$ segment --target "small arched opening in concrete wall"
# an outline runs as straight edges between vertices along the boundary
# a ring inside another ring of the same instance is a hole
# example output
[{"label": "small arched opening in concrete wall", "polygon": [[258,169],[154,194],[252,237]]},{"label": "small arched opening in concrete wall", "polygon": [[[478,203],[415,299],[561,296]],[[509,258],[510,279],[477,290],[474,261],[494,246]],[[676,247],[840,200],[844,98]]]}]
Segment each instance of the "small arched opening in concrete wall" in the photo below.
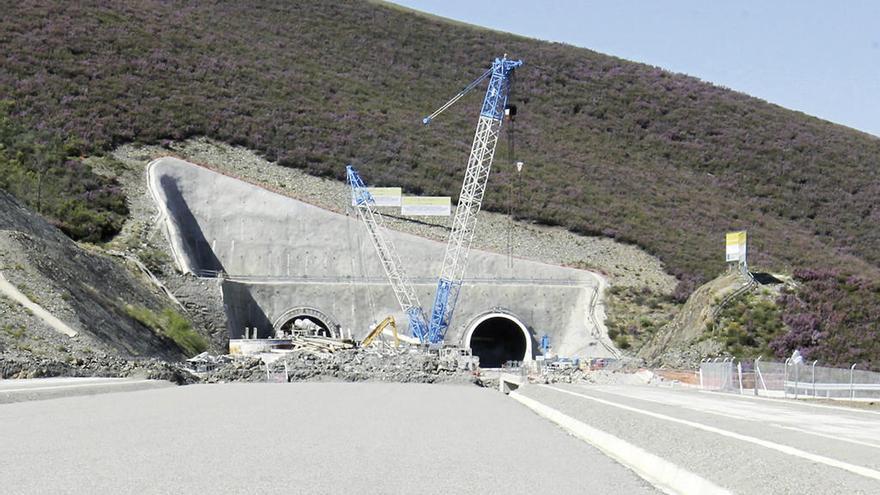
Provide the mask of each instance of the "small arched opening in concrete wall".
[{"label": "small arched opening in concrete wall", "polygon": [[307,334],[329,337],[340,337],[340,326],[335,318],[313,307],[298,307],[287,310],[274,321],[273,326],[276,336],[287,335],[298,332],[303,332]]},{"label": "small arched opening in concrete wall", "polygon": [[526,326],[521,319],[509,312],[498,310],[493,310],[477,317],[468,325],[464,340],[464,346],[472,349],[473,354],[480,357],[480,366],[484,368],[498,368],[508,361],[530,361],[533,355],[532,337]]}]

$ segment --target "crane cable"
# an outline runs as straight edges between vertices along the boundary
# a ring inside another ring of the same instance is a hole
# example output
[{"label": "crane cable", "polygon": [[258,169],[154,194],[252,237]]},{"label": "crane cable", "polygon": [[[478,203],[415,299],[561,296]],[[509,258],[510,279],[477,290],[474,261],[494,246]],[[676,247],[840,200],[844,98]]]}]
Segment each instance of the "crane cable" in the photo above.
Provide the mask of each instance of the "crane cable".
[{"label": "crane cable", "polygon": [[[513,197],[515,179],[513,172],[517,168],[515,145],[515,126],[516,106],[509,103],[513,100],[513,84],[515,71],[511,71],[508,80],[506,111],[505,113],[509,112],[508,118],[509,122],[509,127],[507,131],[508,142],[507,157],[511,167],[511,171],[508,194],[508,215],[507,240],[508,268],[512,270],[513,264],[512,258],[513,244]],[[517,175],[521,172],[517,170]]]},{"label": "crane cable", "polygon": [[463,89],[451,99],[431,114],[423,119],[422,121],[424,125],[428,125],[440,114],[451,106],[477,86],[481,82],[493,74],[491,66],[489,69]]}]

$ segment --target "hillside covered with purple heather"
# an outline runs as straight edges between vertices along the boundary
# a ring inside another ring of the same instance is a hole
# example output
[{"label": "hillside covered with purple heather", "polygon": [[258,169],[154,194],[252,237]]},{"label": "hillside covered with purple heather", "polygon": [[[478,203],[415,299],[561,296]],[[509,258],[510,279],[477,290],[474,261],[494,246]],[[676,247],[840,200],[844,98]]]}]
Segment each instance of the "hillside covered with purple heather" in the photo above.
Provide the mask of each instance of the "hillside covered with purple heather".
[{"label": "hillside covered with purple heather", "polygon": [[[126,213],[124,199],[111,180],[93,175],[75,157],[103,153],[126,142],[158,143],[201,135],[253,149],[282,165],[341,180],[346,162],[360,164],[373,183],[399,184],[409,193],[456,195],[473,134],[479,96],[472,94],[425,129],[419,120],[482,72],[494,57],[507,53],[526,62],[517,74],[511,100],[518,108],[516,154],[526,165],[513,212],[520,218],[634,243],[660,258],[680,281],[679,296],[723,270],[723,233],[728,230],[748,229],[752,267],[769,271],[820,270],[825,284],[837,281],[859,293],[867,308],[857,327],[868,333],[880,310],[875,288],[880,276],[880,139],[692,78],[583,49],[464,26],[377,3],[362,1],[323,2],[272,0],[253,5],[240,2],[95,1],[68,3],[29,1],[3,2],[0,20],[0,127],[0,185],[39,211],[75,239],[99,241],[113,237]],[[813,323],[804,315],[839,293],[807,277],[809,292],[799,307],[788,300],[786,319],[798,333],[779,343],[781,355],[818,325],[843,325],[849,320],[818,312]],[[498,156],[487,194],[486,208],[507,212],[507,188],[516,175],[502,150]]]}]

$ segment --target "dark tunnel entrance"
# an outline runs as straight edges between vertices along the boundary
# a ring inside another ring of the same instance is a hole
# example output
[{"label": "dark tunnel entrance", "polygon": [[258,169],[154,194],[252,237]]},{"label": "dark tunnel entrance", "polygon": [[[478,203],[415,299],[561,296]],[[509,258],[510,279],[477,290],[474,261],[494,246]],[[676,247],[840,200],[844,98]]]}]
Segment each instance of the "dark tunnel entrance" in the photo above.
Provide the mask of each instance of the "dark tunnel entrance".
[{"label": "dark tunnel entrance", "polygon": [[478,322],[471,332],[468,344],[474,354],[480,358],[480,366],[484,368],[500,368],[506,361],[522,361],[527,358],[526,354],[529,348],[526,332],[520,324],[510,317],[501,315],[493,315]]}]

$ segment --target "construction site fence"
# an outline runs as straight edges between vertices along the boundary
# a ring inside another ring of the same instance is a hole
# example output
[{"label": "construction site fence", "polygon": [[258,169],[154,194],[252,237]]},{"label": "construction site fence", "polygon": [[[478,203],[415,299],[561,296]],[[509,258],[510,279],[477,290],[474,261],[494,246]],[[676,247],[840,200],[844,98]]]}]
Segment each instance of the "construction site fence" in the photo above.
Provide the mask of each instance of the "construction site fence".
[{"label": "construction site fence", "polygon": [[709,390],[768,397],[805,398],[847,400],[867,400],[880,399],[880,373],[858,368],[856,363],[847,368],[819,366],[817,361],[805,361],[789,359],[784,362],[758,360],[741,360],[726,358],[702,360],[699,371],[700,387],[705,390]]}]

